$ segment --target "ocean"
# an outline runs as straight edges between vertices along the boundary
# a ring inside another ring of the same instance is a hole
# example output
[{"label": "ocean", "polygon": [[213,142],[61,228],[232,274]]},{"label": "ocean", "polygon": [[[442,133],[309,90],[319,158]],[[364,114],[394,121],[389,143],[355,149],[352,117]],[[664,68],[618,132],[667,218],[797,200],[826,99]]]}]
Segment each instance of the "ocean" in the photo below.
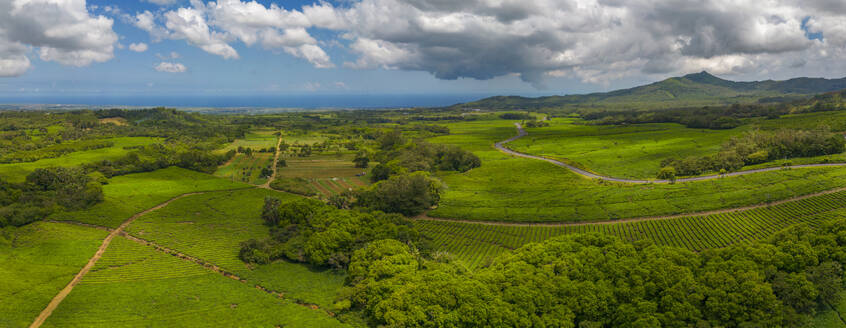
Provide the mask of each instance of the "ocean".
[{"label": "ocean", "polygon": [[262,108],[342,109],[393,108],[420,107],[440,107],[482,99],[493,94],[397,94],[377,95],[368,94],[364,95],[263,95],[223,96],[189,95],[180,96],[172,95],[162,96],[116,95],[101,95],[67,96],[61,95],[39,96],[0,96],[0,104],[9,105],[19,104],[24,105],[42,104],[49,105],[69,105],[106,107],[110,106],[147,107],[163,106],[168,107],[223,108],[251,107]]}]

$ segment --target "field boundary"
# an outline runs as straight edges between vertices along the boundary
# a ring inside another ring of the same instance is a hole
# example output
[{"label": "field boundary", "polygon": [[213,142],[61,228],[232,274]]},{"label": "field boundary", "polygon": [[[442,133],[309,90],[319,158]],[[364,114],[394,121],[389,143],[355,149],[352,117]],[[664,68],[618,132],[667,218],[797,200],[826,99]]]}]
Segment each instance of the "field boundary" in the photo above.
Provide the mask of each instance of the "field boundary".
[{"label": "field boundary", "polygon": [[[137,213],[126,220],[119,226],[111,231],[103,241],[98,249],[86,264],[62,290],[56,295],[51,300],[29,327],[34,328],[40,327],[50,316],[53,312],[70,293],[73,289],[94,266],[101,257],[114,238],[122,233],[124,229],[137,219],[149,213],[162,208],[174,201],[188,196],[216,192],[223,192],[253,188],[240,188],[221,190],[191,192],[178,195],[168,200],[153,207]],[[98,227],[95,225],[78,223],[85,226]],[[56,223],[67,222],[74,222],[72,221],[51,221]],[[110,229],[106,227],[101,227],[101,228]]]},{"label": "field boundary", "polygon": [[576,174],[588,178],[616,182],[637,184],[665,183],[702,181],[716,179],[726,177],[738,176],[756,173],[787,169],[800,168],[837,167],[846,166],[846,163],[835,163],[803,164],[775,167],[754,169],[731,172],[723,174],[716,174],[683,178],[679,178],[674,180],[664,179],[629,179],[606,176],[594,173],[557,160],[541,156],[526,154],[509,148],[504,145],[528,135],[519,122],[515,123],[518,133],[517,135],[505,140],[497,142],[493,145],[496,149],[510,155],[525,158],[545,161],[567,169]]},{"label": "field boundary", "polygon": [[487,221],[430,217],[426,213],[413,218],[415,220],[421,220],[464,223],[473,224],[499,226],[522,226],[526,227],[537,226],[546,226],[550,227],[573,226],[598,225],[655,220],[673,219],[677,218],[705,216],[743,211],[774,206],[782,204],[839,192],[846,191],[846,187],[842,187],[824,191],[808,194],[771,202],[740,207],[698,212],[668,215],[640,217],[611,220],[607,220],[580,222],[521,222]]},{"label": "field boundary", "polygon": [[270,184],[275,178],[277,174],[278,167],[277,167],[280,154],[279,149],[281,145],[282,139],[281,134],[277,139],[277,144],[276,144],[274,157],[272,165],[272,174],[267,180],[264,184],[263,184],[258,187],[265,189],[271,189]]}]

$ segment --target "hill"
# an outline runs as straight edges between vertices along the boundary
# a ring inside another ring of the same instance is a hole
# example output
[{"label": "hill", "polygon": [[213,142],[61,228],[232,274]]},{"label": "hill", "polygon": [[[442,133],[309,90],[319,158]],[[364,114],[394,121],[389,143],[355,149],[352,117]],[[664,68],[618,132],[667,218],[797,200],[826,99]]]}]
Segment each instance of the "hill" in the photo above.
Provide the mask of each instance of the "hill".
[{"label": "hill", "polygon": [[580,95],[552,96],[533,98],[514,96],[501,96],[491,97],[455,106],[461,108],[506,109],[557,109],[572,110],[592,108],[625,110],[630,109],[651,109],[689,107],[742,103],[774,102],[802,98],[809,95],[846,89],[846,78],[836,79],[814,78],[801,77],[782,81],[767,80],[763,81],[742,82],[732,81],[720,78],[703,71],[703,72],[672,78],[646,85],[603,93],[595,93]]}]

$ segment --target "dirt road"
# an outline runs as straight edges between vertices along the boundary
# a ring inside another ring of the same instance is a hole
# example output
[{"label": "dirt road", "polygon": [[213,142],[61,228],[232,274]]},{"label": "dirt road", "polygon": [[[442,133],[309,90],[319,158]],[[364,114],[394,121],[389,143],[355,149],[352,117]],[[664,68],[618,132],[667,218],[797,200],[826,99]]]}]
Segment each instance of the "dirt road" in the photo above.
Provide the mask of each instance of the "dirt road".
[{"label": "dirt road", "polygon": [[[664,179],[654,179],[650,180],[638,179],[629,179],[605,176],[590,172],[560,161],[540,156],[527,154],[515,151],[506,147],[505,144],[528,135],[519,123],[514,123],[518,131],[518,135],[503,141],[495,143],[495,147],[502,152],[515,156],[520,157],[545,161],[567,169],[579,175],[589,178],[615,182],[639,184],[658,183],[668,183],[672,181]],[[807,168],[830,167],[846,166],[846,163],[826,163],[824,164],[807,164],[746,170],[727,173],[676,179],[675,182],[688,182],[710,180],[725,177],[737,176],[763,172],[780,170],[790,168]]]},{"label": "dirt road", "polygon": [[92,269],[108,247],[112,240],[118,235],[130,224],[138,218],[151,212],[157,210],[166,206],[172,202],[181,198],[188,196],[203,193],[201,192],[194,192],[180,195],[170,199],[152,208],[145,210],[134,215],[125,221],[117,228],[113,230],[109,234],[104,240],[94,255],[90,258],[88,262],[74,277],[50,302],[29,327],[34,328],[40,327],[58,306],[89,271]]},{"label": "dirt road", "polygon": [[279,148],[281,144],[282,140],[281,136],[280,136],[277,141],[277,145],[276,145],[274,158],[272,166],[272,174],[267,180],[265,183],[259,186],[261,188],[267,189],[271,189],[269,185],[275,178],[277,174],[278,167],[277,166],[280,154]]}]

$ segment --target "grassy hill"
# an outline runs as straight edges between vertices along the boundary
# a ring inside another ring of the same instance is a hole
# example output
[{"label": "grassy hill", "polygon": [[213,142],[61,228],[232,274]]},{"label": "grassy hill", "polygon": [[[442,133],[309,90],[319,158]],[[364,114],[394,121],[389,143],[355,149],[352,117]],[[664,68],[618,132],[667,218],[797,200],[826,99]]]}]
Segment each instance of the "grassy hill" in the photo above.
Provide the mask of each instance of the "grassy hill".
[{"label": "grassy hill", "polygon": [[507,109],[558,109],[571,110],[595,108],[624,110],[629,109],[650,109],[688,107],[742,103],[781,101],[804,97],[809,95],[846,89],[846,78],[836,79],[812,78],[797,78],[781,81],[765,80],[767,81],[739,82],[722,79],[703,71],[703,72],[672,78],[646,85],[603,93],[595,93],[580,95],[552,96],[533,98],[514,96],[501,96],[491,97],[468,103],[455,105],[460,108]]}]

